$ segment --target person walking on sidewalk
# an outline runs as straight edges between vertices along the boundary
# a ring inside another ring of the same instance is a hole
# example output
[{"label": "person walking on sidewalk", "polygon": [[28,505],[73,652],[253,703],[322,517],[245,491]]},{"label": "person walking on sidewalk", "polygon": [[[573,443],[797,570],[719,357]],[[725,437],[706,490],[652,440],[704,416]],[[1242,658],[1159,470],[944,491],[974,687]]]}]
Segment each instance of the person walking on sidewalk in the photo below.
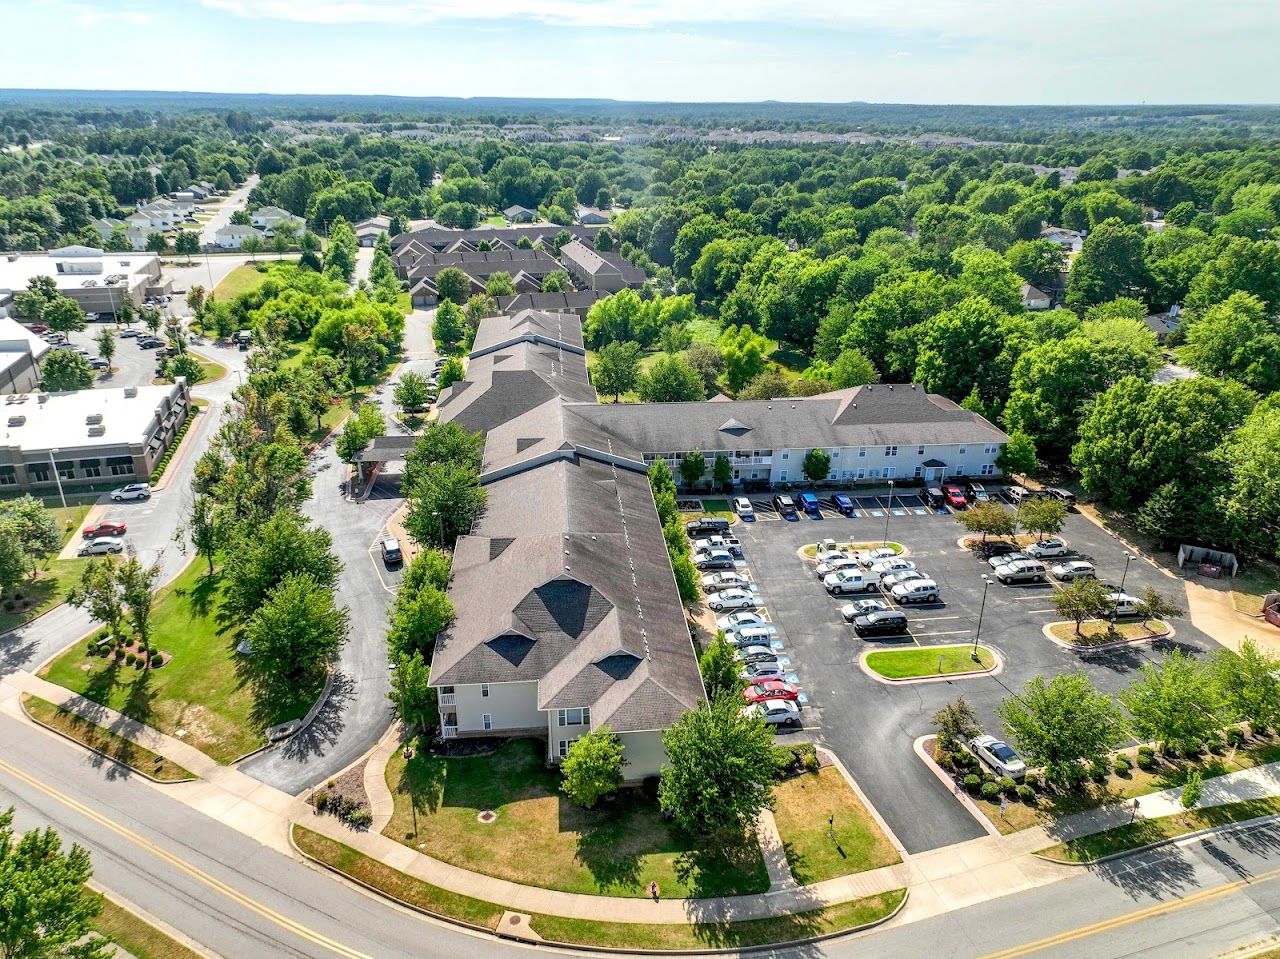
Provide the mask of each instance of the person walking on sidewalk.
[{"label": "person walking on sidewalk", "polygon": [[650,896],[655,903],[660,902],[660,895],[658,883],[654,880],[649,883],[648,889]]}]

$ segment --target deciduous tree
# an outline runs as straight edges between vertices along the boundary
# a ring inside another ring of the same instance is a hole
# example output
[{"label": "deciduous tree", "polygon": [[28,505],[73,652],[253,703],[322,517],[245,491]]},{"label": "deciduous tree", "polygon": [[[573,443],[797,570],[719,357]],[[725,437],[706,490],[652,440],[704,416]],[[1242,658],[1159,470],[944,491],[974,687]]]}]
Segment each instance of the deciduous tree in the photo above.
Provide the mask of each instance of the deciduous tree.
[{"label": "deciduous tree", "polygon": [[1085,620],[1103,618],[1111,612],[1113,603],[1108,599],[1109,589],[1093,577],[1077,579],[1053,593],[1053,602],[1058,613],[1074,622],[1076,635],[1080,635],[1082,624]]},{"label": "deciduous tree", "polygon": [[616,403],[622,394],[634,390],[640,378],[640,347],[637,343],[612,341],[601,347],[591,368],[592,378],[598,392],[607,395],[613,395]]},{"label": "deciduous tree", "polygon": [[561,789],[572,802],[584,808],[593,808],[600,799],[616,791],[623,784],[623,748],[619,737],[606,725],[586,733],[571,744],[566,757],[561,765]]},{"label": "deciduous tree", "polygon": [[1047,781],[1059,786],[1074,786],[1087,772],[1090,764],[1105,761],[1109,751],[1120,737],[1120,712],[1110,697],[1096,690],[1084,673],[1061,673],[1047,680],[1039,675],[1027,683],[1021,694],[1004,700],[997,710],[1014,745],[1019,749],[1028,765],[1042,767]]},{"label": "deciduous tree", "polygon": [[429,666],[421,654],[415,652],[411,654],[400,654],[397,660],[397,667],[391,675],[391,687],[388,695],[397,710],[404,725],[411,731],[424,732],[439,718],[436,690],[429,685]]},{"label": "deciduous tree", "polygon": [[332,587],[317,580],[309,574],[295,572],[288,574],[269,590],[246,624],[244,634],[253,652],[248,661],[258,681],[266,690],[277,693],[288,692],[294,694],[319,675],[345,641],[348,624],[348,610],[336,606]]},{"label": "deciduous tree", "polygon": [[69,349],[52,350],[44,360],[41,369],[41,384],[46,391],[53,392],[74,391],[87,389],[93,384],[94,372],[88,360]]},{"label": "deciduous tree", "polygon": [[976,503],[968,509],[957,514],[957,519],[967,531],[982,534],[982,541],[985,542],[988,535],[1001,536],[1012,536],[1018,527],[1016,517],[993,501],[985,503]]},{"label": "deciduous tree", "polygon": [[1230,720],[1248,722],[1253,730],[1262,731],[1280,724],[1280,682],[1275,675],[1280,668],[1280,660],[1260,649],[1252,639],[1246,638],[1235,653],[1228,649],[1217,650],[1210,659],[1217,686],[1221,690]]},{"label": "deciduous tree", "polygon": [[1174,750],[1182,751],[1199,749],[1208,738],[1224,725],[1227,713],[1221,691],[1208,664],[1175,650],[1166,654],[1159,663],[1146,663],[1140,669],[1138,679],[1118,695],[1119,699],[1131,716],[1133,728],[1140,737],[1157,741],[1163,751]]}]

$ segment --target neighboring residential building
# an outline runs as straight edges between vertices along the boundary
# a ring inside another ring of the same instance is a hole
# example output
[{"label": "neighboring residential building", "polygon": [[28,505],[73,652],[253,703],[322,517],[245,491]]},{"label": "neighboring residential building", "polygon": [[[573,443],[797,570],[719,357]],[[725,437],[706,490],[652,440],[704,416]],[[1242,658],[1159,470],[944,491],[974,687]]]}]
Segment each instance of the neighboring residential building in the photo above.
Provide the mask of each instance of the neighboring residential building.
[{"label": "neighboring residential building", "polygon": [[578,223],[584,225],[603,225],[609,223],[610,219],[609,215],[594,207],[578,206],[576,213],[576,218]]},{"label": "neighboring residential building", "polygon": [[123,220],[112,218],[102,217],[93,219],[90,224],[100,235],[104,244],[108,242],[116,228],[126,226]]},{"label": "neighboring residential building", "polygon": [[538,220],[538,215],[536,211],[527,208],[519,205],[513,205],[503,210],[503,217],[510,223],[530,223]]},{"label": "neighboring residential building", "polygon": [[265,235],[262,231],[251,226],[235,224],[229,224],[216,230],[214,235],[216,245],[225,250],[240,250],[246,237],[255,236],[265,242]]},{"label": "neighboring residential building", "polygon": [[565,230],[575,239],[589,241],[599,232],[600,227],[575,224],[564,226],[547,223],[524,224],[500,228],[480,227],[468,230],[451,229],[434,226],[412,229],[408,232],[391,237],[392,252],[398,257],[403,247],[412,244],[420,251],[443,252],[462,241],[474,250],[480,241],[486,241],[496,247],[500,242],[515,248],[521,239],[528,239],[533,246],[550,250],[556,235]]},{"label": "neighboring residential building", "polygon": [[1049,295],[1031,284],[1024,283],[1021,288],[1023,308],[1030,310],[1048,310],[1051,306],[1051,299]]},{"label": "neighboring residential building", "polygon": [[643,271],[616,253],[598,251],[576,240],[563,246],[560,251],[560,259],[570,276],[581,286],[589,290],[614,293],[628,287],[639,287],[644,283],[645,275]]},{"label": "neighboring residential building", "polygon": [[152,253],[105,253],[102,249],[80,246],[69,246],[44,253],[0,254],[0,316],[13,315],[13,295],[26,289],[34,275],[45,275],[53,278],[60,293],[73,299],[87,312],[115,314],[125,297],[138,307],[146,297],[172,292],[172,280],[162,278],[159,259]]},{"label": "neighboring residential building", "polygon": [[295,234],[299,234],[306,231],[306,220],[278,207],[272,206],[266,206],[254,211],[250,216],[250,222],[252,226],[263,231],[264,238],[272,238],[276,227],[283,223],[291,224]]},{"label": "neighboring residential building", "polygon": [[1077,231],[1055,226],[1050,226],[1041,230],[1041,237],[1056,242],[1068,253],[1078,253],[1082,248],[1087,232]]},{"label": "neighboring residential building", "polygon": [[517,291],[521,293],[539,291],[542,277],[561,269],[560,263],[551,255],[541,250],[512,249],[485,251],[460,251],[439,253],[414,249],[402,257],[397,255],[398,274],[409,282],[412,306],[429,307],[439,302],[434,278],[443,269],[458,268],[468,276],[473,294],[484,292],[487,279],[494,273],[505,272],[510,276]]},{"label": "neighboring residential building", "polygon": [[[443,738],[527,735],[546,736],[548,762],[559,762],[579,735],[607,724],[623,741],[628,780],[658,774],[665,760],[661,732],[705,698],[682,604],[676,590],[646,472],[654,459],[666,460],[678,474],[679,461],[690,449],[729,456],[736,480],[801,481],[804,454],[817,447],[831,454],[834,478],[849,485],[909,476],[932,481],[959,475],[992,476],[1007,436],[984,418],[912,384],[863,386],[807,398],[667,404],[599,404],[587,372],[581,317],[568,313],[524,312],[481,319],[464,378],[441,393],[439,419],[485,435],[480,478],[488,503],[470,533],[456,540],[449,593],[458,616],[436,642],[429,682],[438,690]],[[361,460],[402,459],[413,438],[395,436],[377,439]]]},{"label": "neighboring residential building", "polygon": [[8,394],[30,392],[38,389],[39,375],[39,362],[51,349],[50,344],[11,318],[0,318],[0,393]]},{"label": "neighboring residential building", "polygon": [[31,490],[48,494],[60,484],[66,488],[118,482],[146,482],[189,413],[190,399],[185,381],[180,378],[174,385],[87,390],[63,393],[25,393],[5,397],[0,412],[0,489]]},{"label": "neighboring residential building", "polygon": [[388,232],[391,222],[390,217],[378,215],[359,222],[353,225],[353,229],[356,235],[359,245],[363,247],[372,247],[376,244],[378,235]]},{"label": "neighboring residential building", "polygon": [[1175,305],[1165,312],[1150,314],[1144,318],[1144,322],[1156,335],[1158,342],[1163,344],[1173,332],[1177,330],[1181,322],[1179,305]]},{"label": "neighboring residential building", "polygon": [[496,302],[500,313],[513,314],[526,310],[532,310],[540,312],[570,312],[584,317],[593,304],[609,295],[598,291],[568,291],[547,293],[537,292],[497,298]]}]

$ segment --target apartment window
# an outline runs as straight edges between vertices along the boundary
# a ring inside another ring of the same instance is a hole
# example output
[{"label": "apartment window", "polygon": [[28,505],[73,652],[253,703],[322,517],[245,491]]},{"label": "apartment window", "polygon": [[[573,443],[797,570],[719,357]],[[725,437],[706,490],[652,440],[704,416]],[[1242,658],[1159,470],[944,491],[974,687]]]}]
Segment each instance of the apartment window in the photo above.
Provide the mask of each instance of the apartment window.
[{"label": "apartment window", "polygon": [[869,473],[870,478],[880,478],[880,469],[876,468],[872,468]]},{"label": "apartment window", "polygon": [[75,470],[75,465],[73,461],[57,461],[56,466],[59,477],[63,479],[74,479],[76,475]]},{"label": "apartment window", "polygon": [[833,449],[832,453],[831,455],[833,459],[839,457],[840,453],[840,449]]},{"label": "apartment window", "polygon": [[489,684],[486,683],[482,683],[480,689],[480,694],[482,698],[489,698]]},{"label": "apartment window", "polygon": [[17,484],[15,469],[11,466],[0,467],[0,486],[15,485]]},{"label": "apartment window", "polygon": [[867,475],[867,472],[865,468],[859,468],[856,474],[856,478],[859,480],[865,479]]},{"label": "apartment window", "polygon": [[559,740],[558,745],[558,755],[560,759],[566,759],[572,744],[578,740],[574,739],[567,739]]},{"label": "apartment window", "polygon": [[963,447],[959,447],[958,452],[959,455],[965,455],[967,451],[965,447],[961,446]]},{"label": "apartment window", "polygon": [[896,457],[898,454],[898,448],[895,444],[895,446],[886,446],[883,454],[887,457]]},{"label": "apartment window", "polygon": [[999,451],[999,445],[989,445],[984,448],[984,453],[989,455],[993,454],[997,454]]},{"label": "apartment window", "polygon": [[784,460],[789,459],[789,451],[783,450],[781,458]]},{"label": "apartment window", "polygon": [[781,470],[779,477],[780,481],[784,481],[784,482],[788,480],[788,470]]},{"label": "apartment window", "polygon": [[492,715],[487,713],[482,715],[482,724],[484,730],[491,730],[493,727]]},{"label": "apartment window", "polygon": [[858,451],[858,457],[865,457],[867,452],[865,447],[860,447]]},{"label": "apartment window", "polygon": [[29,466],[27,471],[30,479],[35,482],[48,482],[50,479],[50,474],[48,466],[44,464],[34,464]]},{"label": "apartment window", "polygon": [[847,480],[853,478],[853,470],[844,470],[841,474],[841,478]]},{"label": "apartment window", "polygon": [[563,726],[589,725],[590,721],[589,707],[562,709],[558,710],[558,725]]},{"label": "apartment window", "polygon": [[913,476],[919,479],[922,475],[922,468],[923,467],[919,466],[914,467]]},{"label": "apartment window", "polygon": [[107,460],[108,468],[112,476],[131,476],[134,472],[133,461],[131,457],[112,457]]},{"label": "apartment window", "polygon": [[989,463],[981,465],[980,475],[986,476],[990,476],[994,474],[995,469],[994,465]]},{"label": "apartment window", "polygon": [[88,478],[96,478],[102,476],[101,463],[101,459],[86,459],[79,462],[80,468],[84,476]]},{"label": "apartment window", "polygon": [[896,473],[896,467],[885,467],[883,473],[883,478],[891,478],[895,477]]},{"label": "apartment window", "polygon": [[925,447],[920,445],[917,449],[917,454],[923,456],[925,453]]}]

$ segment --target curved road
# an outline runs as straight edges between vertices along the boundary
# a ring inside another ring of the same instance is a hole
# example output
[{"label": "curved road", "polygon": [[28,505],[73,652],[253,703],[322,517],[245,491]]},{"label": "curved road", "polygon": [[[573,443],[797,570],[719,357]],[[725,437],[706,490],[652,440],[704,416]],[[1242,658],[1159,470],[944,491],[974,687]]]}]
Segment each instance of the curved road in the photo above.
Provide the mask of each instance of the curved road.
[{"label": "curved road", "polygon": [[[233,831],[164,794],[163,790],[93,758],[64,740],[3,713],[0,717],[0,740],[7,744],[0,765],[0,807],[15,803],[21,829],[48,823],[92,852],[96,880],[222,956],[266,959],[277,957],[447,957],[453,959],[528,956],[530,949],[438,923],[396,907]],[[1272,825],[1139,856],[1027,892],[985,902],[925,920],[907,923],[911,905],[898,921],[858,936],[772,954],[780,956],[829,956],[844,959],[907,959],[930,953],[952,957],[1080,957],[1157,956],[1166,959],[1212,956],[1275,934],[1280,906],[1280,827]],[[196,783],[167,790],[199,789]]]}]

